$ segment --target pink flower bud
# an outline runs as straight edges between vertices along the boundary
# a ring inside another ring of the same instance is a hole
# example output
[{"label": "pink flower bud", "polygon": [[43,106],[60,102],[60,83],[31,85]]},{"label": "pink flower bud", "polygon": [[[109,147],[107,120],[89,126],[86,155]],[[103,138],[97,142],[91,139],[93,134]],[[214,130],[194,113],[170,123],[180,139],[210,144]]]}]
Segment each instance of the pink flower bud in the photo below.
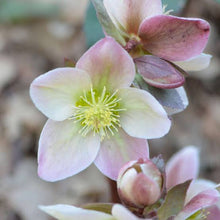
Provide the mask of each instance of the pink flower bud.
[{"label": "pink flower bud", "polygon": [[117,181],[118,193],[123,203],[130,206],[137,207],[141,208],[155,203],[160,197],[162,189],[163,181],[162,174],[156,166],[151,160],[145,159],[147,160],[131,161],[123,166],[119,173],[119,176]]}]

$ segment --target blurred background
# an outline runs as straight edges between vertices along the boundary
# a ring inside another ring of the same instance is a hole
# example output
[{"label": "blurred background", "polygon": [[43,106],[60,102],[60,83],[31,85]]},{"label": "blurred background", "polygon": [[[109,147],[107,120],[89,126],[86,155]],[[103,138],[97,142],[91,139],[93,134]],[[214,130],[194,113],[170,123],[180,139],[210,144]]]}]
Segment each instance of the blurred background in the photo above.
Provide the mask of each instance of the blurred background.
[{"label": "blurred background", "polygon": [[[108,180],[93,166],[75,176],[56,183],[49,183],[42,180],[37,176],[37,161],[36,161],[39,136],[46,119],[34,106],[29,97],[29,86],[33,79],[51,69],[64,66],[64,57],[76,61],[86,50],[90,46],[103,36],[101,28],[97,21],[94,10],[88,0],[75,1],[71,0],[0,0],[0,140],[0,220],[46,220],[50,218],[36,208],[39,204],[46,205],[60,203],[79,205],[89,202],[108,202],[111,198]],[[190,77],[186,81],[185,87],[189,98],[189,107],[183,112],[172,117],[173,125],[170,133],[164,138],[150,141],[150,150],[152,156],[162,153],[166,161],[174,152],[187,145],[199,146],[201,159],[200,177],[220,182],[220,72],[220,0],[164,0],[163,3],[168,5],[167,9],[174,9],[173,14],[188,17],[196,17],[203,18],[209,21],[211,25],[211,35],[205,52],[213,55],[210,67],[203,71],[189,73]]]}]

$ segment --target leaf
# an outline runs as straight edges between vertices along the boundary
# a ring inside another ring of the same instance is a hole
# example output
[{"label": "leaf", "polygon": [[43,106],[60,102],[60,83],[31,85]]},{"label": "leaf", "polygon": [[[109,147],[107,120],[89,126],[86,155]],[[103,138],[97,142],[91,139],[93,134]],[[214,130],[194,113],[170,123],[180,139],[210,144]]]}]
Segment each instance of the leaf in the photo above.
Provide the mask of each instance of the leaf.
[{"label": "leaf", "polygon": [[103,212],[109,214],[111,214],[111,212],[113,204],[111,203],[92,203],[88,204],[81,206],[82,208],[90,210],[94,210]]},{"label": "leaf", "polygon": [[150,55],[146,55],[141,57],[134,59],[134,61],[137,67],[138,71],[142,76],[147,83],[155,87],[160,88],[168,89],[175,88],[179,87],[183,85],[185,81],[185,79],[182,73],[183,71],[179,71],[179,66],[178,69],[173,65],[158,57]]},{"label": "leaf", "polygon": [[104,29],[107,35],[111,36],[112,37],[122,45],[125,46],[126,43],[120,32],[117,28],[113,23],[106,10],[103,3],[103,0],[91,0],[95,8],[97,15],[98,19],[100,23]]},{"label": "leaf", "polygon": [[133,83],[137,84],[138,87],[151,93],[160,103],[165,109],[168,115],[170,115],[178,113],[184,110],[188,105],[188,100],[187,96],[183,87],[181,87],[174,89],[161,89],[153,87],[147,84],[143,79],[141,75],[137,74],[136,73],[135,82]]},{"label": "leaf", "polygon": [[90,3],[87,9],[84,25],[84,30],[86,38],[86,44],[88,48],[95,44],[97,41],[104,37],[104,34],[101,26],[97,18],[95,9],[92,3]]},{"label": "leaf", "polygon": [[192,180],[190,180],[180,184],[179,184],[170,189],[168,192],[164,202],[160,208],[158,210],[158,214],[157,212],[158,218],[160,220],[165,220],[172,216],[174,216],[178,214],[184,207],[185,197],[186,197],[186,193]]}]

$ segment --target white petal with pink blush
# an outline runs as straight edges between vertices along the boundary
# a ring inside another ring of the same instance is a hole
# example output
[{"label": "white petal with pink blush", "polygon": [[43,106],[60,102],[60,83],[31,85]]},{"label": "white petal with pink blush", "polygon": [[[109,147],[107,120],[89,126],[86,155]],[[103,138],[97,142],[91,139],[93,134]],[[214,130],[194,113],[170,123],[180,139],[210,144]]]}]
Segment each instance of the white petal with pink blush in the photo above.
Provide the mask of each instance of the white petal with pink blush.
[{"label": "white petal with pink blush", "polygon": [[123,129],[119,128],[118,127],[118,132],[110,139],[106,139],[102,141],[99,153],[95,160],[95,164],[101,172],[110,178],[115,180],[117,179],[120,168],[127,162],[132,160],[136,160],[140,158],[148,158],[149,156],[149,150],[147,141],[145,139],[141,139],[129,136]]},{"label": "white petal with pink blush", "polygon": [[122,106],[127,110],[121,113],[121,126],[129,135],[140,138],[147,138],[145,139],[158,138],[164,136],[169,130],[171,125],[171,121],[169,120],[165,111],[156,99],[149,93],[145,91],[134,88],[124,88],[119,90],[119,95],[123,101]]},{"label": "white petal with pink blush", "polygon": [[119,29],[125,30],[129,33],[133,33],[137,34],[140,25],[143,20],[147,17],[162,14],[162,5],[161,0],[153,0],[155,1],[149,0],[119,0],[121,1],[115,0],[104,0],[104,4],[107,11],[112,20]]},{"label": "white petal with pink blush", "polygon": [[52,120],[48,120],[44,127],[40,137],[39,143],[38,158],[38,173],[41,178],[48,181],[55,181],[69,177],[78,173],[88,167],[95,159],[99,150],[100,146],[100,136],[95,136],[91,133],[84,137],[79,134],[79,128],[77,124],[70,120],[66,120],[61,122],[57,122]]},{"label": "white petal with pink blush", "polygon": [[69,205],[57,204],[58,205],[44,206],[39,206],[40,209],[51,216],[59,220],[102,220],[116,220],[114,217],[108,214],[101,212],[93,210],[88,210],[84,209]]},{"label": "white petal with pink blush", "polygon": [[57,121],[61,121],[66,119],[73,115],[73,108],[77,99],[77,95],[81,95],[81,91],[90,89],[91,81],[89,75],[84,71],[79,69],[73,68],[57,68],[46,73],[40,76],[33,81],[30,87],[30,95],[34,103],[39,110],[49,118]]},{"label": "white petal with pink blush", "polygon": [[190,59],[189,60],[173,62],[178,66],[186,71],[199,71],[205,69],[209,66],[212,56],[213,55],[202,53],[201,54]]},{"label": "white petal with pink blush", "polygon": [[189,146],[184,148],[172,156],[168,162],[167,161],[166,170],[166,181],[167,179],[166,185],[168,189],[169,189],[176,185],[184,182],[190,179],[194,179],[197,178],[199,170],[199,152],[197,148],[193,146]]}]

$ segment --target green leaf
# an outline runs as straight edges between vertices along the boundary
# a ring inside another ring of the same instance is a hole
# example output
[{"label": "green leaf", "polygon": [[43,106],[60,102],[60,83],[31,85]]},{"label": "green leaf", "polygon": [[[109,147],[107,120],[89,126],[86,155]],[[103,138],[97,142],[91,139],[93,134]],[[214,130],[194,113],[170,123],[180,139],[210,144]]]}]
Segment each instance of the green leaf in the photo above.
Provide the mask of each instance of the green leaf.
[{"label": "green leaf", "polygon": [[122,36],[120,32],[117,28],[113,23],[106,10],[103,3],[103,0],[91,0],[95,8],[98,19],[100,23],[104,29],[107,35],[111,36],[112,37],[117,41],[124,46],[125,46],[126,43],[124,38]]},{"label": "green leaf", "polygon": [[99,40],[104,37],[104,34],[101,26],[97,18],[95,9],[92,3],[90,3],[87,9],[84,25],[84,30],[86,38],[86,43],[87,47],[91,47],[93,45]]},{"label": "green leaf", "polygon": [[165,109],[167,111],[168,115],[170,115],[178,113],[182,111],[186,108],[188,104],[188,100],[184,89],[185,88],[181,87],[173,89],[162,89],[156,88],[151,86],[145,82],[141,75],[137,74],[136,73],[135,81],[134,83],[140,88],[149,92],[156,98]]},{"label": "green leaf", "polygon": [[113,204],[111,203],[91,203],[89,204],[83,205],[82,208],[90,210],[94,210],[103,212],[109,214],[111,214],[111,212]]},{"label": "green leaf", "polygon": [[172,216],[175,216],[183,209],[186,195],[186,193],[192,180],[190,180],[180,184],[179,184],[170,189],[167,194],[165,198],[165,200],[161,207],[158,210],[158,216],[159,220],[165,220]]}]

